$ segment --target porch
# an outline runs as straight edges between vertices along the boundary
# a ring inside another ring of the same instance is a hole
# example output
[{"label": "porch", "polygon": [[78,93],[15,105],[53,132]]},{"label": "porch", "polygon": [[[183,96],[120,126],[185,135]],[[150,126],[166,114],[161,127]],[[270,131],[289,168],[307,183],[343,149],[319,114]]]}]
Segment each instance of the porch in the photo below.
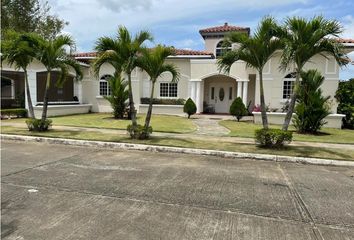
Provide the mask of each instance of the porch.
[{"label": "porch", "polygon": [[229,113],[229,109],[233,101],[238,97],[240,97],[245,105],[251,111],[255,103],[256,76],[252,74],[249,75],[248,79],[242,79],[238,77],[234,76],[230,76],[222,74],[214,74],[200,79],[190,79],[190,96],[197,105],[197,113],[210,113],[227,114]]}]

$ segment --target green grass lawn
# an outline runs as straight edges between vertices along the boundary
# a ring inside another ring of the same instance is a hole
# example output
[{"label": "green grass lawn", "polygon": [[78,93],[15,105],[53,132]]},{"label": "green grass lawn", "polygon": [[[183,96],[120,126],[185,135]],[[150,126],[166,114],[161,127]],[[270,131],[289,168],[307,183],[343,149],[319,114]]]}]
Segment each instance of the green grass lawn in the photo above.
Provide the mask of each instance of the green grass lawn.
[{"label": "green grass lawn", "polygon": [[[131,120],[118,120],[113,118],[111,114],[107,113],[92,113],[90,114],[82,114],[65,116],[51,117],[49,118],[53,120],[53,125],[73,126],[82,127],[98,128],[119,129],[126,129],[129,124],[131,124]],[[153,115],[152,114],[151,125],[154,131],[160,132],[183,133],[188,133],[192,132],[196,130],[196,126],[191,120],[184,117],[175,116],[167,115],[155,115],[157,114]],[[144,124],[145,119],[145,115],[138,114],[138,124]],[[25,119],[15,119],[11,120],[7,120],[5,121],[21,122],[25,122]]]},{"label": "green grass lawn", "polygon": [[109,134],[103,134],[97,131],[51,130],[47,132],[30,132],[25,128],[3,126],[1,130],[4,134],[27,135],[60,138],[93,140],[134,143],[182,147],[218,150],[240,152],[245,152],[282,155],[323,158],[345,160],[354,160],[354,150],[342,149],[320,148],[301,146],[290,146],[286,148],[277,150],[259,148],[253,144],[249,144],[233,143],[220,141],[188,139],[184,139],[168,137],[154,137],[148,140],[132,140],[127,135]]},{"label": "green grass lawn", "polygon": [[[320,142],[333,143],[350,144],[354,144],[354,131],[352,130],[344,129],[322,128],[320,135],[300,134],[296,133],[294,128],[290,126],[290,130],[294,130],[293,140],[297,141]],[[219,121],[219,124],[227,128],[231,131],[229,135],[236,137],[242,137],[253,138],[254,136],[255,129],[259,129],[263,126],[249,122],[240,122],[229,120]],[[270,128],[281,128],[281,126],[277,125],[271,125]]]}]

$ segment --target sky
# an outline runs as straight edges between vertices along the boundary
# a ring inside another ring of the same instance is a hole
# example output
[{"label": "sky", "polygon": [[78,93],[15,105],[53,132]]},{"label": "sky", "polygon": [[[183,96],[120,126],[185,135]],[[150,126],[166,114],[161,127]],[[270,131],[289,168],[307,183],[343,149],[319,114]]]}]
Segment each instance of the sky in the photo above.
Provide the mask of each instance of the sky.
[{"label": "sky", "polygon": [[[327,18],[340,21],[344,29],[342,37],[354,39],[354,1],[349,0],[234,0],[48,0],[52,13],[69,22],[69,25],[65,27],[64,32],[72,35],[76,41],[78,52],[92,51],[96,40],[102,36],[114,36],[119,25],[124,25],[133,33],[143,30],[148,30],[154,35],[154,45],[159,43],[185,49],[205,50],[203,40],[198,31],[203,28],[222,25],[226,22],[233,25],[251,28],[251,34],[263,16],[270,15],[276,18],[280,23],[288,16],[299,16],[310,18],[316,15],[322,15]],[[354,76],[354,64],[341,70],[340,79],[348,79]],[[354,52],[349,55],[354,61]]]}]

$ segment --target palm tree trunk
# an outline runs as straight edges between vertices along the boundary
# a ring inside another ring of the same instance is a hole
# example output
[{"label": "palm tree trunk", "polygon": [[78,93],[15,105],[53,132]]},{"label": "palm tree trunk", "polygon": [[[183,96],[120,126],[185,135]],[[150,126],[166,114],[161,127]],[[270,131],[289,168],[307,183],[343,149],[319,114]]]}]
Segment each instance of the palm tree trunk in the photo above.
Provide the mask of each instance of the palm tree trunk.
[{"label": "palm tree trunk", "polygon": [[29,112],[29,117],[31,118],[35,118],[35,116],[32,102],[31,97],[29,85],[28,78],[27,69],[24,69],[25,78],[26,92],[27,97],[27,101]]},{"label": "palm tree trunk", "polygon": [[152,79],[152,86],[150,100],[148,110],[145,121],[145,126],[144,126],[146,130],[149,127],[152,113],[153,103],[153,96],[154,92],[155,80]]},{"label": "palm tree trunk", "polygon": [[297,97],[297,90],[299,87],[300,74],[301,70],[298,70],[296,73],[296,79],[294,88],[293,93],[293,94],[291,97],[291,101],[290,101],[288,110],[285,118],[284,121],[283,125],[282,130],[287,131],[292,117],[296,101]]},{"label": "palm tree trunk", "polygon": [[47,76],[46,85],[45,90],[43,102],[43,108],[41,121],[44,122],[46,120],[47,116],[48,100],[48,91],[50,86],[50,82],[51,74],[49,70],[48,69]]},{"label": "palm tree trunk", "polygon": [[131,79],[131,73],[128,73],[128,79],[129,95],[129,101],[130,111],[130,115],[133,127],[137,126],[136,114],[135,109],[133,98],[132,86]]},{"label": "palm tree trunk", "polygon": [[265,98],[264,94],[263,79],[262,68],[259,72],[260,90],[260,95],[261,111],[261,115],[263,127],[264,129],[268,129],[268,121],[266,111]]}]

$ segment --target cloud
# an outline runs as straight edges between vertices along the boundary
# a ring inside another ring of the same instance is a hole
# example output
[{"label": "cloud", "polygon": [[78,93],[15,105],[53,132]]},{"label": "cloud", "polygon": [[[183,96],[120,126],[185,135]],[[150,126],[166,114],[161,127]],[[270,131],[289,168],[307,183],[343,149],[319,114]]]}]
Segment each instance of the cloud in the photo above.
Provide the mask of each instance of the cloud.
[{"label": "cloud", "polygon": [[354,17],[351,15],[347,15],[343,18],[342,22],[343,22],[344,31],[342,35],[343,38],[349,38],[354,39]]},{"label": "cloud", "polygon": [[112,11],[113,12],[120,12],[124,10],[135,10],[140,9],[144,10],[152,8],[151,7],[154,3],[158,3],[160,1],[148,0],[101,0],[98,2],[104,7]]},{"label": "cloud", "polygon": [[194,49],[202,44],[204,44],[204,40],[203,42],[202,38],[197,39],[199,40],[191,39],[184,39],[176,41],[174,41],[172,45],[176,47],[176,48],[189,49]]}]

